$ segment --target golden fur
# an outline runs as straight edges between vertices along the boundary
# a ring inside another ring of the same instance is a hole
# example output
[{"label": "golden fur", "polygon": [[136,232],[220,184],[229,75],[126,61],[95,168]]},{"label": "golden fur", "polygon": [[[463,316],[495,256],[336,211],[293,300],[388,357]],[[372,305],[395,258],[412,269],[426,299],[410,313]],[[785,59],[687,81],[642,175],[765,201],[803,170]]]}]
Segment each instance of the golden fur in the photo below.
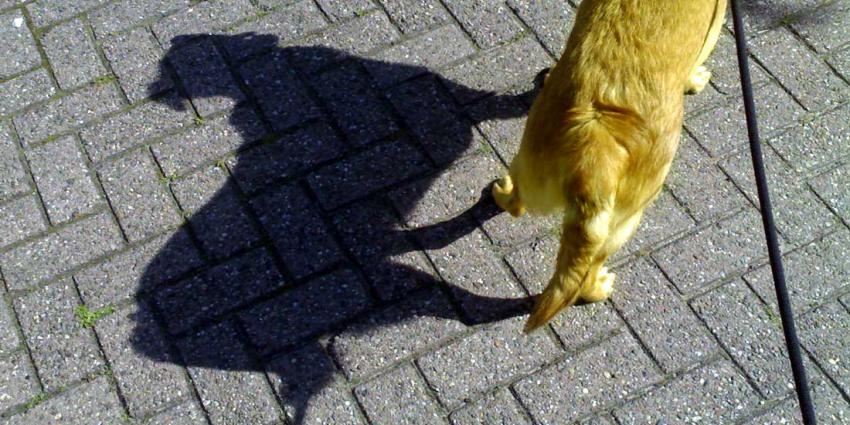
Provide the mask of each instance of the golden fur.
[{"label": "golden fur", "polygon": [[577,301],[596,302],[608,298],[613,290],[614,276],[603,266],[606,259],[629,239],[639,224],[643,211],[659,193],[677,148],[683,119],[684,92],[699,92],[707,84],[710,74],[702,65],[716,44],[726,7],[726,0],[584,0],[577,11],[576,22],[561,58],[550,72],[530,111],[519,151],[511,163],[509,174],[494,184],[493,195],[499,206],[513,215],[563,212],[563,228],[555,272],[544,292],[539,295],[525,328],[527,332],[546,324],[559,311]]}]

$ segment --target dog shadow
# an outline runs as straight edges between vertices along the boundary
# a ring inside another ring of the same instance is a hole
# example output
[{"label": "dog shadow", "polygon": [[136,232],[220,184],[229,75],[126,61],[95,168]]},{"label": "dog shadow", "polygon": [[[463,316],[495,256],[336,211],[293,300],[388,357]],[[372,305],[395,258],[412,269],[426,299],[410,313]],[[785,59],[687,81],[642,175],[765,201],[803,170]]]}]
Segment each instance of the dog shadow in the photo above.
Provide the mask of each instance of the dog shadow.
[{"label": "dog shadow", "polygon": [[[303,424],[312,399],[338,379],[334,364],[322,355],[322,341],[341,332],[360,334],[426,317],[454,320],[469,326],[506,319],[527,313],[531,297],[499,298],[443,282],[420,251],[439,249],[454,242],[500,212],[483,187],[479,200],[460,214],[442,222],[412,229],[399,224],[416,206],[441,172],[477,150],[472,118],[462,118],[451,97],[471,99],[495,96],[492,105],[519,104],[517,108],[494,107],[477,114],[479,121],[523,117],[541,81],[523,94],[499,95],[460,85],[426,68],[362,58],[326,47],[278,47],[276,36],[248,33],[235,35],[183,35],[172,39],[166,56],[160,63],[160,79],[149,87],[151,97],[177,111],[192,108],[204,118],[185,147],[174,147],[174,155],[195,154],[237,140],[234,157],[176,177],[170,184],[181,207],[189,212],[185,225],[175,232],[146,268],[137,290],[139,309],[134,318],[133,349],[147,358],[196,370],[259,372],[279,377],[276,389],[291,423]],[[294,352],[308,353],[301,364],[273,361],[277,355]],[[405,187],[403,196],[386,199],[386,187]],[[203,193],[215,181],[210,196]],[[213,133],[199,130],[211,126]]]}]

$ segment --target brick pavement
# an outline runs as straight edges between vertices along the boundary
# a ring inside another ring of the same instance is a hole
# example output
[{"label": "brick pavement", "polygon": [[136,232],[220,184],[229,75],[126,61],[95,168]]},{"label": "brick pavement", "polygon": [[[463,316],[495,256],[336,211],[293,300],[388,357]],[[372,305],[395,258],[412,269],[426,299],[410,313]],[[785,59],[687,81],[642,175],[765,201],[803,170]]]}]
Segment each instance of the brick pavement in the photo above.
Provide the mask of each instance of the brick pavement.
[{"label": "brick pavement", "polygon": [[[524,337],[519,331],[530,294],[538,293],[551,270],[557,243],[557,218],[511,220],[480,195],[515,152],[539,71],[555,61],[574,17],[574,5],[562,0],[82,0],[0,0],[0,422],[14,424],[492,424],[799,423],[752,188],[731,34],[726,29],[710,65],[715,77],[704,93],[687,99],[686,131],[670,179],[636,237],[615,260],[619,289],[608,303],[571,308],[540,333]],[[850,370],[846,346],[850,324],[850,55],[850,1],[770,0],[747,5],[756,91],[782,243],[821,424],[850,424]]]}]

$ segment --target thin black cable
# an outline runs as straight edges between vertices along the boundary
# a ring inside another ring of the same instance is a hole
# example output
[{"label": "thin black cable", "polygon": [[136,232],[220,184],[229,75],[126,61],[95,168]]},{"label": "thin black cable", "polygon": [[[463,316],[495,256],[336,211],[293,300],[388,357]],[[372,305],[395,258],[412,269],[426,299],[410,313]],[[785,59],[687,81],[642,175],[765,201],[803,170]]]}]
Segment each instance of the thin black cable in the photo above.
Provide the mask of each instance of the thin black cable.
[{"label": "thin black cable", "polygon": [[801,352],[786,284],[782,262],[768,189],[759,137],[754,100],[748,62],[748,53],[741,14],[736,0],[730,0],[733,18],[737,52],[743,95],[747,127],[758,195],[768,249],[770,262],[785,340],[787,346],[798,399],[803,419],[804,425],[816,425],[816,420]]}]

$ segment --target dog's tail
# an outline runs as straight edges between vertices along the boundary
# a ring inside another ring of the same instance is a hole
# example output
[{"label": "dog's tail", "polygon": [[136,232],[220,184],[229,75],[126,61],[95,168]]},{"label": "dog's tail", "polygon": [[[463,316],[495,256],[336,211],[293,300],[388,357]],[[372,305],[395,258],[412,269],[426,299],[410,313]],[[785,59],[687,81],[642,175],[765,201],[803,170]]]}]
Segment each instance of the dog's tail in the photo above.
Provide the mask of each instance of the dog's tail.
[{"label": "dog's tail", "polygon": [[574,108],[568,112],[564,148],[569,156],[562,166],[564,173],[563,186],[566,204],[564,222],[555,274],[544,291],[537,297],[535,305],[525,327],[525,333],[530,332],[544,325],[563,309],[575,303],[579,299],[583,286],[595,284],[596,276],[590,276],[594,264],[601,265],[607,255],[601,251],[609,236],[611,219],[618,185],[626,167],[631,151],[647,143],[642,139],[647,136],[647,131],[641,116],[626,108],[595,104],[580,108]]}]

